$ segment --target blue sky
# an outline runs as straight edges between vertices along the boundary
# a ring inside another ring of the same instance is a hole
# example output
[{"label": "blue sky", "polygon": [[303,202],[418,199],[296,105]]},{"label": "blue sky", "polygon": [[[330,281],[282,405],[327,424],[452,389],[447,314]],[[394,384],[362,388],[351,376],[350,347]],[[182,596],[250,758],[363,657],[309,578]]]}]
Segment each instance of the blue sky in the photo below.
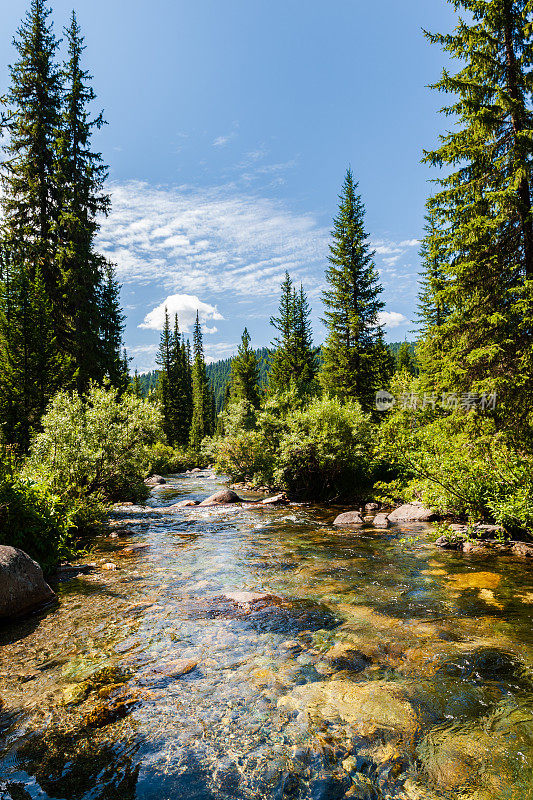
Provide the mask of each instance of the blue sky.
[{"label": "blue sky", "polygon": [[[445,123],[438,111],[443,99],[425,87],[438,78],[444,60],[441,51],[424,40],[422,29],[449,31],[455,18],[446,0],[381,0],[375,3],[348,0],[80,0],[75,5],[86,40],[86,62],[94,76],[94,87],[109,124],[97,135],[96,144],[109,164],[113,211],[103,223],[98,247],[116,262],[127,320],[126,344],[140,371],[153,367],[164,303],[179,312],[183,327],[189,329],[197,306],[205,325],[205,347],[210,360],[232,355],[246,324],[256,347],[269,344],[272,334],[268,319],[276,309],[280,283],[286,268],[307,290],[313,310],[315,341],[322,341],[321,301],[331,224],[346,167],[351,164],[367,209],[367,226],[384,290],[386,339],[408,339],[416,304],[419,239],[422,233],[425,198],[431,190],[429,168],[419,163],[423,149],[432,147]],[[0,94],[8,83],[7,65],[14,59],[11,37],[26,9],[26,0],[11,0],[0,5]],[[53,2],[56,31],[66,23],[73,2]]]}]

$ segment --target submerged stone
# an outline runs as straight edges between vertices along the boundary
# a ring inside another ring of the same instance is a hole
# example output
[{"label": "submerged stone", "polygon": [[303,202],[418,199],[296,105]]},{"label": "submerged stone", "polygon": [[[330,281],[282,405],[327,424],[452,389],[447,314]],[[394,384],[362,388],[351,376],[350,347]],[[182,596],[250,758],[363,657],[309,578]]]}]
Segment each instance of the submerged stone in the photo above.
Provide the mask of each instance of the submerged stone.
[{"label": "submerged stone", "polygon": [[208,608],[198,610],[199,616],[205,613],[208,618],[221,617],[240,620],[247,626],[258,632],[270,632],[290,634],[306,631],[314,631],[322,629],[332,629],[338,626],[341,621],[326,605],[307,599],[291,599],[270,595],[256,595],[252,593],[240,592],[214,598],[210,602]]},{"label": "submerged stone", "polygon": [[390,734],[403,735],[414,735],[418,728],[418,717],[416,711],[400,685],[391,682],[373,681],[358,684],[345,680],[332,680],[328,682],[314,683],[298,687],[278,701],[278,705],[289,710],[304,711],[318,724],[320,720],[333,721],[339,718],[350,726],[355,734],[365,736]]},{"label": "submerged stone", "polygon": [[448,660],[441,665],[438,671],[447,675],[486,681],[511,681],[521,677],[524,671],[524,667],[514,654],[495,648],[479,648],[469,653],[465,653]]},{"label": "submerged stone", "polygon": [[461,590],[470,589],[496,589],[501,580],[501,575],[497,573],[487,572],[468,572],[464,573],[449,574],[449,581],[453,581],[454,588]]}]

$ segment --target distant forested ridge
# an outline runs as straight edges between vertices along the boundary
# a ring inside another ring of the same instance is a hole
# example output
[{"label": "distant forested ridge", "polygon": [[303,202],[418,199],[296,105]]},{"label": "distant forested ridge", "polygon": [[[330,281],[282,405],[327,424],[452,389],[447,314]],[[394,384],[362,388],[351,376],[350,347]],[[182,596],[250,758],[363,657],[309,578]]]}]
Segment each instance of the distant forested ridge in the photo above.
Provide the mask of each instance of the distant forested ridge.
[{"label": "distant forested ridge", "polygon": [[[224,405],[224,400],[226,389],[230,382],[231,374],[231,367],[234,357],[230,357],[207,364],[206,368],[211,390],[214,394],[217,414],[221,411]],[[265,346],[254,350],[259,366],[260,388],[266,389],[273,351]],[[146,397],[156,389],[159,374],[159,370],[152,370],[138,376],[142,396]],[[415,342],[392,342],[387,345],[396,363],[402,345],[407,345],[413,360],[415,352]],[[321,347],[316,347],[316,357],[318,365],[322,363],[321,352]]]}]

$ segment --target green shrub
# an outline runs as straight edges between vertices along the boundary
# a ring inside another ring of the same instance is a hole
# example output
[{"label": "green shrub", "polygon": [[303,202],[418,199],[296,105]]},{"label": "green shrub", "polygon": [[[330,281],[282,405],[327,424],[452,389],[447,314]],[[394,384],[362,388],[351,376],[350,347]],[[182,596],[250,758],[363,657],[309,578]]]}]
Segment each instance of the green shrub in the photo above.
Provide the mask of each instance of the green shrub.
[{"label": "green shrub", "polygon": [[147,460],[146,471],[146,475],[158,474],[165,475],[177,473],[199,466],[198,461],[198,455],[184,448],[174,447],[162,442],[157,442],[147,450],[146,455]]},{"label": "green shrub", "polygon": [[77,516],[79,509],[76,504],[66,502],[65,499],[54,493],[44,484],[21,478],[14,468],[6,451],[0,460],[0,544],[13,546],[22,549],[38,562],[45,572],[53,570],[62,558],[66,558],[72,553],[73,537],[77,527]]},{"label": "green shrub", "polygon": [[146,474],[149,447],[162,438],[162,420],[159,406],[128,394],[118,397],[118,392],[114,388],[93,386],[86,397],[80,397],[77,393],[59,392],[53,399],[41,422],[42,431],[33,437],[29,456],[24,469],[24,476],[47,485],[52,493],[77,502],[88,510],[88,518],[101,500],[143,499],[147,494],[143,479]]},{"label": "green shrub", "polygon": [[219,439],[205,440],[203,445],[204,453],[214,460],[214,465],[217,472],[228,475],[234,481],[251,480],[255,485],[269,484],[272,480],[272,458],[261,433],[257,431],[243,431]]},{"label": "green shrub", "polygon": [[289,412],[286,419],[286,430],[281,436],[279,449],[275,457],[274,479],[288,490],[291,495],[303,498],[332,500],[344,497],[355,497],[367,486],[370,477],[373,427],[369,417],[365,415],[357,401],[344,401],[328,395],[311,400],[307,406]]},{"label": "green shrub", "polygon": [[[474,520],[490,520],[501,524],[511,531],[533,531],[533,456],[522,447],[518,447],[504,432],[498,431],[493,419],[477,410],[446,412],[440,409],[395,407],[385,418],[380,429],[378,453],[381,463],[387,463],[395,478],[388,484],[381,483],[376,486],[376,496],[408,500],[418,497],[444,515],[451,515]],[[420,391],[416,380],[410,384],[413,391]]]}]

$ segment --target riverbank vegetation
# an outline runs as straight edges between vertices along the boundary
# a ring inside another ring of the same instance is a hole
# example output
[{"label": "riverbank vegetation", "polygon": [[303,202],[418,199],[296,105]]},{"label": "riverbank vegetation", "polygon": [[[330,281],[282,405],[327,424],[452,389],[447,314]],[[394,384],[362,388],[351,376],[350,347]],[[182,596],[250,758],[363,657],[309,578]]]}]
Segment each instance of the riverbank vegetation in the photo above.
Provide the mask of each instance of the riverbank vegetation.
[{"label": "riverbank vegetation", "polygon": [[373,498],[389,504],[418,497],[444,516],[498,521],[516,536],[533,532],[533,424],[533,226],[530,188],[533,152],[531,11],[524,0],[453,3],[470,14],[450,35],[426,34],[458,62],[458,73],[447,70],[434,88],[451,98],[443,113],[458,122],[424,158],[443,172],[427,205],[425,234],[420,250],[422,266],[416,348],[405,342],[392,349],[384,342],[382,292],[358,184],[350,168],[346,173],[334,219],[323,296],[324,343],[314,343],[306,291],[285,273],[270,348],[256,351],[246,328],[236,356],[210,373],[204,353],[201,325],[197,315],[191,344],[181,331],[179,318],[166,315],[154,374],[131,377],[123,344],[123,320],[114,268],[96,249],[99,219],[112,211],[105,187],[107,169],[91,140],[105,120],[90,113],[95,97],[84,61],[84,41],[74,13],[65,32],[61,51],[45,0],[33,0],[15,40],[17,54],[3,111],[2,216],[0,236],[0,416],[2,447],[0,478],[0,542],[20,545],[49,568],[69,552],[75,539],[95,527],[111,500],[142,501],[149,472],[168,473],[211,462],[230,479],[281,488],[297,499],[360,503]]}]

